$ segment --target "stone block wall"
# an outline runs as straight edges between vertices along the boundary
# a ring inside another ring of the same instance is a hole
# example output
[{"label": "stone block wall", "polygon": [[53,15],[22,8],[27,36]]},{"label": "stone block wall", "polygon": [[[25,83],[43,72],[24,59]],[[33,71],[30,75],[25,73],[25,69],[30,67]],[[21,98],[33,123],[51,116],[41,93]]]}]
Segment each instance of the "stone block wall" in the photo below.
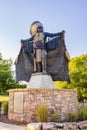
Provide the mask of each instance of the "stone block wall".
[{"label": "stone block wall", "polygon": [[61,120],[65,120],[66,119],[69,112],[76,112],[77,110],[78,103],[77,98],[77,91],[73,90],[67,89],[45,88],[31,88],[29,89],[18,89],[10,90],[9,93],[9,108],[8,117],[11,121],[12,120],[20,122],[37,122],[36,107],[39,105],[43,104],[47,105],[49,112],[49,121],[52,121],[53,115],[54,113],[58,113],[61,117]]}]

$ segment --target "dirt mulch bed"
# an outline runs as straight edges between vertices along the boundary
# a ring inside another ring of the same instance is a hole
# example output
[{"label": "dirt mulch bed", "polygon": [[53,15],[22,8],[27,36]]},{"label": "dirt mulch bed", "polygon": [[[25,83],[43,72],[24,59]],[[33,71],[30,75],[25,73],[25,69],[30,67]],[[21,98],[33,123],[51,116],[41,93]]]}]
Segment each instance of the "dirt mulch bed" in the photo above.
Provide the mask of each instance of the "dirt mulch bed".
[{"label": "dirt mulch bed", "polygon": [[1,122],[14,125],[26,126],[28,124],[26,123],[19,123],[8,119],[8,115],[6,114],[0,114],[0,122]]}]

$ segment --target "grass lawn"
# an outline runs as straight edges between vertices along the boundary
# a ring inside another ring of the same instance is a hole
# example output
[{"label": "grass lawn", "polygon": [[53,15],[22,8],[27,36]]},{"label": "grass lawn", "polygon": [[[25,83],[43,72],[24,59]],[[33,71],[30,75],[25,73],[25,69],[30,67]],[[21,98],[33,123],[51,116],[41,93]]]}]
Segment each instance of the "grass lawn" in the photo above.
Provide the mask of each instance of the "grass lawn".
[{"label": "grass lawn", "polygon": [[0,102],[7,101],[9,101],[9,96],[7,95],[0,95]]}]

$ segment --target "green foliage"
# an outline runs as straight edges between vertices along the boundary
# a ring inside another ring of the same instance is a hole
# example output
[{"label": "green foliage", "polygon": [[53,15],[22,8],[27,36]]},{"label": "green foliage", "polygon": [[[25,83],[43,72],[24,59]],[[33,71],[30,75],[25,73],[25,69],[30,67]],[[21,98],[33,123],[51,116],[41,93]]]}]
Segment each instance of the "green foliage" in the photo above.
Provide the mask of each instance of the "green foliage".
[{"label": "green foliage", "polygon": [[7,101],[9,101],[9,96],[7,95],[0,95],[0,102]]},{"label": "green foliage", "polygon": [[60,115],[57,113],[56,112],[53,116],[53,121],[57,123],[60,121]]},{"label": "green foliage", "polygon": [[87,120],[87,105],[83,105],[85,106],[80,106],[77,112],[74,113],[70,112],[72,113],[68,113],[68,121],[80,121]]},{"label": "green foliage", "polygon": [[86,55],[82,55],[71,59],[71,61],[69,63],[69,73],[71,82],[69,85],[67,82],[59,81],[54,82],[55,87],[58,88],[66,88],[71,89],[69,88],[74,89],[78,91],[78,97],[79,101],[82,101],[83,99],[87,99],[87,53]]},{"label": "green foliage", "polygon": [[1,93],[8,89],[10,88],[8,87],[11,87],[12,82],[13,84],[14,79],[13,78],[13,74],[11,69],[12,65],[12,60],[11,59],[7,60],[4,60],[2,57],[1,53],[0,52],[0,91]]},{"label": "green foliage", "polygon": [[48,109],[46,105],[42,104],[43,105],[39,105],[36,109],[36,111],[39,123],[40,122],[47,122],[48,116]]},{"label": "green foliage", "polygon": [[73,121],[77,121],[78,119],[78,112],[74,113],[68,113],[68,121],[73,122]]},{"label": "green foliage", "polygon": [[18,84],[14,83],[11,88],[12,89],[16,89],[23,88],[21,89],[26,88],[26,84]]},{"label": "green foliage", "polygon": [[4,110],[4,114],[7,114],[8,112],[8,102],[3,102],[2,105],[2,109]]},{"label": "green foliage", "polygon": [[54,84],[56,88],[69,88],[69,85],[67,81],[55,81]]},{"label": "green foliage", "polygon": [[87,130],[87,126],[85,126],[84,125],[83,130]]},{"label": "green foliage", "polygon": [[54,82],[55,87],[58,88],[63,88],[74,89],[78,91],[78,100],[80,101],[84,101],[82,100],[87,99],[87,54],[83,55],[70,59],[72,60],[69,62],[69,72],[71,83],[69,84],[66,82],[62,81],[58,81]]},{"label": "green foliage", "polygon": [[83,105],[85,106],[81,106],[78,111],[78,120],[87,120],[87,105]]},{"label": "green foliage", "polygon": [[25,85],[20,85],[15,83],[14,74],[12,70],[12,60],[11,59],[7,60],[4,60],[2,57],[1,52],[0,54],[0,93],[6,93],[8,89],[22,88],[25,88],[27,86]]},{"label": "green foliage", "polygon": [[69,70],[71,71],[69,71],[71,79],[72,82],[75,83],[76,86],[79,86],[77,85],[82,86],[83,84],[83,87],[87,87],[84,85],[87,85],[87,55],[83,55],[78,57],[72,58],[72,59],[70,63],[69,64]]},{"label": "green foliage", "polygon": [[79,100],[83,100],[85,97],[87,100],[87,53],[86,55],[82,55],[71,59],[71,62],[69,64],[69,73],[71,81],[70,88],[76,89],[78,92],[78,98]]}]

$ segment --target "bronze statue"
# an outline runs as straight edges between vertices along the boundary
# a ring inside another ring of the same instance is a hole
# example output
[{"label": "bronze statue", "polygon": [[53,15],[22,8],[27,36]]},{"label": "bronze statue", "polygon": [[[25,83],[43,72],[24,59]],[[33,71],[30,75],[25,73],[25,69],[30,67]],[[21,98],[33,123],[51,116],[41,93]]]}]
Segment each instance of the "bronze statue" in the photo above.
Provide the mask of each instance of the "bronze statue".
[{"label": "bronze statue", "polygon": [[32,73],[37,72],[35,73],[42,72],[42,73],[46,72],[51,75],[53,80],[59,80],[71,82],[70,81],[68,73],[68,62],[70,59],[69,54],[66,48],[65,44],[64,35],[65,31],[64,31],[57,33],[52,33],[44,32],[43,27],[43,25],[38,21],[34,21],[36,22],[33,22],[30,28],[30,34],[32,35],[31,38],[25,40],[21,40],[21,48],[17,59],[16,66],[16,80],[17,82],[21,80],[29,81],[30,78]]}]

